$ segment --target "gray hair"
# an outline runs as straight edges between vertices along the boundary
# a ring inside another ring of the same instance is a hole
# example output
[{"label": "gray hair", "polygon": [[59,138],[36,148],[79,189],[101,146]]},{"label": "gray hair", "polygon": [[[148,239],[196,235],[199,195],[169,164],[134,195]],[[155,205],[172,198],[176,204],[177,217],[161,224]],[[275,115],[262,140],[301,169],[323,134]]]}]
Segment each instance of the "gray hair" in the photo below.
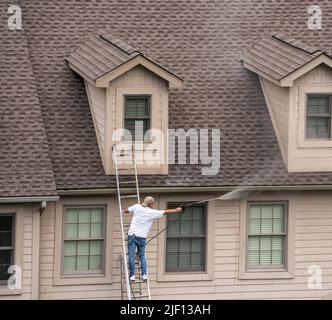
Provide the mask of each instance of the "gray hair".
[{"label": "gray hair", "polygon": [[148,197],[145,197],[144,202],[142,204],[143,207],[148,207],[154,203],[154,198],[150,196],[146,196]]}]

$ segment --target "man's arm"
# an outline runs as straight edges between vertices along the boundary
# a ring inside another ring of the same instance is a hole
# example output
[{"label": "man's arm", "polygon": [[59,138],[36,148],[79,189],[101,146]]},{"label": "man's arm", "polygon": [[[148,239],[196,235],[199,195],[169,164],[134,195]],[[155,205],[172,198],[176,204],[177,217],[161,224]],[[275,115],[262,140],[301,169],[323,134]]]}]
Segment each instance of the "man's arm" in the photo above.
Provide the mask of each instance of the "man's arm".
[{"label": "man's arm", "polygon": [[127,208],[122,211],[125,213],[129,213],[129,212],[128,208]]},{"label": "man's arm", "polygon": [[179,207],[175,209],[168,209],[164,211],[164,214],[175,214],[180,213],[182,212],[182,208],[180,207]]}]

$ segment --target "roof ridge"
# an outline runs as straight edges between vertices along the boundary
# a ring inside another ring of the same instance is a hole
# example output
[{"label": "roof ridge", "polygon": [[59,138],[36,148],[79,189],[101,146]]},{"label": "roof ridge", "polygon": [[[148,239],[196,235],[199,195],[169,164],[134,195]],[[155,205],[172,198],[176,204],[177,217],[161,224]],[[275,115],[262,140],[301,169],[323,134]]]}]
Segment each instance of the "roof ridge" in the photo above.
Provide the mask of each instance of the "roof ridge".
[{"label": "roof ridge", "polygon": [[[282,42],[306,53],[312,55],[314,55],[319,52],[319,53],[323,53],[320,49],[312,47],[309,45],[307,45],[300,41],[293,38],[289,38],[285,35],[281,33],[277,33],[277,32],[271,34],[271,37],[278,40]],[[310,47],[313,50],[309,50]]]},{"label": "roof ridge", "polygon": [[[144,55],[141,51],[131,46],[131,45],[124,41],[110,34],[108,36],[112,38],[112,39],[107,38],[104,34],[98,34],[97,36],[99,37],[106,42],[114,46],[120,50],[121,51],[128,55],[132,55],[135,53],[141,54]],[[123,45],[124,45],[131,49],[129,51],[125,49]],[[117,42],[113,41],[116,40]],[[119,44],[121,43],[122,45]]]}]

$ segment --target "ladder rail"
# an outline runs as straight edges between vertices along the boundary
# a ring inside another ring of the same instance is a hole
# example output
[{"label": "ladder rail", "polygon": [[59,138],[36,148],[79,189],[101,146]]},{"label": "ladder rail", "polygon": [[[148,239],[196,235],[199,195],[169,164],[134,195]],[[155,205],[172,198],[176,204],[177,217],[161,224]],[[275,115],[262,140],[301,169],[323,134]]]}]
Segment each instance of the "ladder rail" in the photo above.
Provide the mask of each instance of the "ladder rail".
[{"label": "ladder rail", "polygon": [[134,167],[135,175],[136,187],[137,197],[138,203],[142,203],[140,201],[140,196],[138,182],[138,178],[137,167],[135,154],[134,147],[133,145],[133,157]]},{"label": "ladder rail", "polygon": [[124,300],[124,290],[125,292],[124,287],[125,287],[123,281],[124,283],[123,279],[123,275],[122,277],[124,271],[123,270],[124,266],[125,267],[123,259],[123,255],[120,255],[120,264],[121,280],[121,300]]},{"label": "ladder rail", "polygon": [[[116,174],[116,179],[118,199],[120,215],[120,219],[122,240],[123,254],[120,258],[121,264],[122,266],[121,271],[121,275],[124,267],[125,281],[125,285],[127,293],[128,300],[137,299],[143,297],[142,290],[142,285],[141,280],[138,284],[139,295],[137,298],[135,295],[132,284],[129,278],[128,263],[126,247],[123,216],[122,199],[126,198],[137,197],[137,203],[141,203],[140,201],[140,197],[138,179],[138,173],[136,159],[135,155],[134,144],[132,149],[134,169],[135,179],[136,191],[136,195],[128,196],[121,196],[120,182],[119,175],[119,169],[117,159],[117,155],[116,146],[112,145],[113,158]],[[149,281],[148,268],[147,269],[147,273],[148,279],[146,280],[147,288],[146,286],[147,293],[146,297],[151,301],[150,285]],[[123,290],[122,279],[121,282],[121,297],[123,297]]]},{"label": "ladder rail", "polygon": [[123,224],[124,226],[123,219],[123,214],[121,200],[120,187],[119,183],[118,168],[115,145],[112,146],[113,156],[113,161],[115,166],[116,176],[116,180],[118,197],[118,201],[120,216],[121,233],[122,237],[123,260],[124,264],[124,269],[126,282],[127,294],[128,300],[131,300],[131,296],[130,289],[131,291],[129,279],[129,274],[127,265],[128,265],[126,250],[125,239],[124,229]]},{"label": "ladder rail", "polygon": [[147,268],[147,277],[148,275],[147,284],[148,298],[148,300],[151,300],[150,286],[149,279],[149,273]]}]

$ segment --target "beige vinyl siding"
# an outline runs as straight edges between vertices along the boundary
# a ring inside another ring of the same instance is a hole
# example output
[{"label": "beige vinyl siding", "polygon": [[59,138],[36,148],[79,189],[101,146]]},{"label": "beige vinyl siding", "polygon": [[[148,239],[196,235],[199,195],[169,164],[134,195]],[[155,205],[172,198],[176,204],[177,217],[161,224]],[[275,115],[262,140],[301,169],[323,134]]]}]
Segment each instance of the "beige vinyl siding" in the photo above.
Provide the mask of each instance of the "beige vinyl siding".
[{"label": "beige vinyl siding", "polygon": [[288,148],[288,130],[289,108],[289,88],[281,87],[268,80],[264,78],[260,78],[264,95],[268,106],[272,122],[273,123],[278,140],[284,159],[286,159],[287,152]]},{"label": "beige vinyl siding", "polygon": [[22,291],[23,295],[27,295],[27,297],[31,298],[32,286],[32,250],[33,232],[33,228],[32,211],[30,208],[26,208],[24,215],[23,241],[23,245],[22,274]]},{"label": "beige vinyl siding", "polygon": [[[48,206],[41,218],[41,252],[40,277],[41,275],[40,298],[43,299],[97,299],[101,298],[114,299],[120,298],[120,283],[116,284],[70,285],[54,285],[54,264],[61,262],[55,260],[55,245],[56,207],[54,202]],[[112,224],[112,217],[109,217],[108,221]],[[91,204],[94,204],[93,199],[91,199]],[[110,265],[106,265],[109,269]]]},{"label": "beige vinyl siding", "polygon": [[38,261],[39,253],[38,247],[39,245],[39,226],[35,223],[39,218],[39,211],[37,206],[30,204],[22,205],[0,205],[0,212],[4,212],[15,213],[15,229],[14,233],[15,249],[15,264],[21,267],[22,271],[22,288],[19,292],[15,290],[10,290],[6,287],[0,286],[0,300],[5,299],[11,300],[12,299],[38,299],[38,289],[39,285],[37,276],[39,265]]},{"label": "beige vinyl siding", "polygon": [[105,120],[106,114],[106,88],[98,88],[86,81],[85,83],[93,120],[99,147],[103,162],[105,162],[105,124],[106,118]]},{"label": "beige vinyl siding", "polygon": [[321,84],[332,84],[332,73],[331,69],[327,66],[323,64],[321,64],[298,79],[294,82],[294,85],[302,85]]},{"label": "beige vinyl siding", "polygon": [[[293,194],[281,193],[270,195],[251,196],[251,200],[257,200],[276,201],[288,199],[292,208],[288,214],[293,217],[295,222],[294,235],[294,278],[286,279],[239,279],[240,251],[240,224],[241,208],[239,200],[229,201],[216,201],[210,214],[214,228],[214,252],[207,258],[212,260],[213,274],[213,280],[199,281],[157,281],[158,241],[164,241],[164,234],[152,241],[147,248],[147,255],[151,284],[151,292],[154,299],[288,299],[320,299],[332,292],[332,192],[307,192],[300,194]],[[49,205],[41,218],[41,299],[120,299],[120,279],[119,256],[121,252],[121,243],[118,212],[116,207],[112,212],[112,216],[109,220],[113,224],[113,242],[112,283],[107,284],[75,285],[53,286],[55,211],[55,204]],[[309,266],[317,264],[321,266],[323,274],[323,287],[319,290],[311,290],[307,289],[308,271]],[[158,223],[154,223],[150,235],[155,234],[158,230]],[[130,215],[126,215],[126,222],[130,223]],[[158,206],[159,197],[155,195],[157,201],[156,206]],[[197,199],[201,199],[203,195],[196,195]],[[216,195],[205,195],[207,197]]]}]

